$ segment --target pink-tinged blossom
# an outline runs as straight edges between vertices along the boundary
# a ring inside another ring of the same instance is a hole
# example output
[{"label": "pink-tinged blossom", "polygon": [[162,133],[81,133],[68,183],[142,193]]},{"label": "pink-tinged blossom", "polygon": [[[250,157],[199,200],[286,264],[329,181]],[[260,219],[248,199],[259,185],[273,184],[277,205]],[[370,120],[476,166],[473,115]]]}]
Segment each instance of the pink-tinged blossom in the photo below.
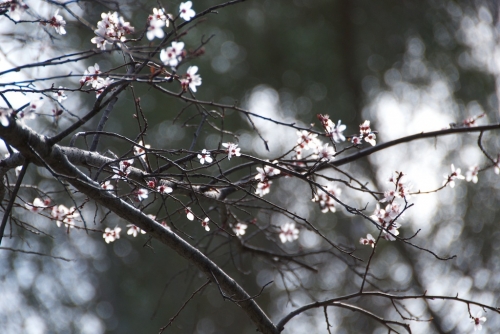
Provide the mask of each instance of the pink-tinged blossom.
[{"label": "pink-tinged blossom", "polygon": [[375,133],[370,133],[364,137],[364,140],[369,143],[373,146],[377,145],[376,144],[376,137]]},{"label": "pink-tinged blossom", "polygon": [[384,203],[385,202],[391,203],[397,195],[396,191],[394,190],[389,190],[384,192],[384,198],[378,202]]},{"label": "pink-tinged blossom", "polygon": [[186,21],[190,21],[195,15],[195,11],[191,8],[192,6],[192,1],[186,1],[188,2],[181,3],[179,9],[179,14],[182,19]]},{"label": "pink-tinged blossom", "polygon": [[330,196],[333,196],[337,198],[341,196],[341,189],[337,187],[337,186],[333,184],[328,185],[323,187],[326,191],[319,190],[312,200],[314,202],[318,202],[321,210],[323,213],[327,213],[328,211],[332,212],[336,212],[336,204],[335,199]]},{"label": "pink-tinged blossom", "polygon": [[370,121],[366,120],[365,119],[364,123],[359,126],[360,130],[360,134],[363,136],[370,134],[372,132],[370,126]]},{"label": "pink-tinged blossom", "polygon": [[484,112],[483,114],[482,114],[465,119],[462,123],[463,123],[464,127],[471,127],[476,126],[476,121],[481,118],[485,116]]},{"label": "pink-tinged blossom", "polygon": [[240,149],[239,147],[238,149],[238,144],[234,144],[234,143],[229,142],[227,143],[222,143],[222,146],[226,148],[226,152],[228,155],[228,160],[230,160],[232,156],[237,156],[235,157],[241,156]]},{"label": "pink-tinged blossom", "polygon": [[319,114],[317,114],[317,118],[320,120],[323,127],[326,131],[328,128],[332,128],[335,126],[333,122],[331,120],[328,114],[323,115]]},{"label": "pink-tinged blossom", "polygon": [[[258,173],[255,177],[255,179],[262,181],[274,176],[280,174],[280,170],[272,166],[267,165],[263,167],[265,168],[258,167],[256,168]],[[273,161],[273,164],[277,164],[277,160]]]},{"label": "pink-tinged blossom", "polygon": [[115,174],[113,175],[113,179],[117,178],[122,179],[126,178],[130,172],[130,168],[133,164],[134,160],[132,159],[128,159],[130,160],[124,160],[119,162],[119,168],[112,166],[112,168]]},{"label": "pink-tinged blossom", "polygon": [[401,175],[398,171],[395,171],[395,173],[392,173],[390,174],[388,180],[387,178],[387,182],[391,183],[396,184],[396,182],[398,178],[402,178],[404,175],[405,174]]},{"label": "pink-tinged blossom", "polygon": [[[28,6],[24,4],[22,0],[11,0],[8,6],[9,13],[8,14],[11,19],[15,21],[19,21],[21,17],[21,16],[28,7]],[[10,1],[1,1],[2,5],[4,5]]]},{"label": "pink-tinged blossom", "polygon": [[168,224],[164,221],[163,220],[160,224],[164,227],[169,231],[172,231],[171,227],[167,225]]},{"label": "pink-tinged blossom", "polygon": [[37,213],[42,211],[50,204],[50,200],[48,199],[44,201],[39,198],[35,198],[33,201],[33,203],[27,203],[26,202],[25,207],[32,212]]},{"label": "pink-tinged blossom", "polygon": [[59,10],[56,10],[56,11],[52,18],[48,22],[50,26],[54,27],[56,32],[60,35],[62,35],[66,34],[66,32],[65,28],[66,22],[61,15],[58,15]]},{"label": "pink-tinged blossom", "polygon": [[361,144],[361,138],[356,136],[353,136],[351,139],[352,144],[356,146]]},{"label": "pink-tinged blossom", "polygon": [[[302,160],[302,148],[301,148],[298,146],[297,145],[294,149],[295,154],[292,158],[292,160]],[[297,165],[303,164],[304,163],[298,162],[294,163]]]},{"label": "pink-tinged blossom", "polygon": [[157,187],[157,191],[161,194],[168,194],[174,191],[173,190],[171,187],[170,187],[164,184],[161,184],[161,185]]},{"label": "pink-tinged blossom", "polygon": [[51,217],[56,220],[57,226],[60,227],[67,214],[69,214],[69,209],[65,206],[61,204],[62,205],[57,206],[53,206],[51,210]]},{"label": "pink-tinged blossom", "polygon": [[478,176],[479,168],[476,164],[475,166],[471,166],[467,172],[466,173],[465,178],[467,182],[473,181],[471,182],[476,183],[478,182]]},{"label": "pink-tinged blossom", "polygon": [[267,181],[259,182],[257,185],[257,187],[255,193],[256,194],[261,197],[269,193],[270,191],[270,186],[272,183],[272,181],[266,180]]},{"label": "pink-tinged blossom", "polygon": [[367,237],[365,238],[360,238],[360,244],[365,245],[371,245],[372,248],[374,248],[376,241],[375,239],[371,234],[367,234]]},{"label": "pink-tinged blossom", "polygon": [[108,77],[104,79],[100,78],[99,78],[93,87],[95,90],[96,94],[96,98],[97,98],[103,93],[106,88],[114,82],[114,80]]},{"label": "pink-tinged blossom", "polygon": [[125,35],[130,34],[134,32],[134,27],[131,26],[129,22],[124,21],[123,17],[119,16],[117,12],[112,13],[111,12],[107,13],[102,13],[101,16],[102,20],[97,23],[98,29],[94,30],[97,36],[91,39],[91,42],[97,45],[98,48],[105,50],[106,48],[106,44],[112,44],[119,41],[123,42],[126,41]]},{"label": "pink-tinged blossom", "polygon": [[23,121],[29,119],[34,119],[36,116],[35,109],[27,108],[24,109],[19,112],[18,110],[17,117],[18,119]]},{"label": "pink-tinged blossom", "polygon": [[331,127],[329,124],[326,128],[325,126],[326,135],[330,137],[336,142],[345,141],[346,139],[344,135],[343,136],[343,132],[346,128],[346,125],[342,124],[340,119],[336,127],[334,123],[332,123]]},{"label": "pink-tinged blossom", "polygon": [[110,77],[104,78],[100,77],[101,73],[99,66],[96,62],[94,66],[89,66],[87,70],[84,71],[84,76],[79,80],[81,87],[85,84],[92,87],[96,92],[96,99],[103,92],[105,88],[115,81],[109,78]]},{"label": "pink-tinged blossom", "polygon": [[238,223],[233,227],[233,231],[237,237],[239,237],[245,235],[248,225],[243,223]]},{"label": "pink-tinged blossom", "polygon": [[116,240],[120,238],[120,236],[121,228],[117,227],[113,228],[115,229],[107,228],[106,227],[103,237],[106,243],[114,242]]},{"label": "pink-tinged blossom", "polygon": [[282,243],[291,242],[299,238],[299,230],[295,227],[295,223],[285,223],[280,229],[279,237]]},{"label": "pink-tinged blossom", "polygon": [[101,36],[105,34],[105,30],[101,29],[98,29],[94,32],[98,35],[91,39],[91,43],[96,44],[96,47],[102,50],[105,50],[107,42],[105,38],[101,37]]},{"label": "pink-tinged blossom", "polygon": [[449,175],[445,174],[444,176],[445,180],[443,183],[443,185],[448,185],[452,188],[454,188],[455,184],[455,179],[464,179],[466,178],[462,175],[461,174],[461,169],[459,168],[455,169],[454,164],[451,164],[451,170],[453,172]]},{"label": "pink-tinged blossom", "polygon": [[148,40],[152,40],[156,37],[157,38],[163,38],[165,34],[162,28],[165,26],[165,22],[166,21],[153,19],[154,20],[150,20],[147,29],[146,37],[147,35]]},{"label": "pink-tinged blossom", "polygon": [[387,234],[386,232],[383,237],[387,240],[390,241],[394,241],[399,234],[399,230],[398,230],[401,226],[400,224],[396,222],[391,222],[393,223],[386,224],[386,226],[381,226],[383,227],[387,230]]},{"label": "pink-tinged blossom", "polygon": [[141,229],[137,226],[133,224],[129,224],[126,226],[130,229],[127,230],[127,235],[131,235],[134,237],[136,237],[139,233],[142,234],[146,234],[146,231],[145,231]]},{"label": "pink-tinged blossom", "polygon": [[68,209],[68,214],[64,217],[63,222],[66,226],[68,226],[72,228],[74,227],[75,221],[80,215],[76,208],[73,206]]},{"label": "pink-tinged blossom", "polygon": [[399,197],[409,199],[411,196],[411,190],[413,186],[412,183],[408,182],[404,183],[399,183],[398,185]]},{"label": "pink-tinged blossom", "polygon": [[57,92],[53,93],[53,95],[58,101],[60,104],[63,100],[67,99],[67,95],[65,95],[63,88],[65,87],[59,86],[59,90]]},{"label": "pink-tinged blossom", "polygon": [[198,68],[197,66],[190,66],[187,70],[185,77],[180,80],[182,86],[184,90],[188,90],[187,89],[188,86],[191,90],[192,91],[196,93],[197,89],[196,87],[201,85],[202,84],[202,80],[199,74],[197,74]]},{"label": "pink-tinged blossom", "polygon": [[482,315],[482,311],[478,311],[477,315],[473,318],[474,326],[474,331],[477,331],[482,329],[482,323],[486,322],[487,318],[483,316]]},{"label": "pink-tinged blossom", "polygon": [[405,173],[396,171],[395,173],[391,173],[391,174],[388,179],[388,182],[394,184],[396,187],[396,197],[399,197],[408,199],[410,198],[412,185],[411,183],[406,181]]},{"label": "pink-tinged blossom", "polygon": [[188,220],[193,221],[195,217],[193,213],[192,212],[190,207],[186,207],[185,210],[186,215]]},{"label": "pink-tinged blossom", "polygon": [[134,154],[135,156],[139,156],[143,161],[146,161],[146,151],[148,148],[149,150],[151,146],[148,144],[145,145],[142,140],[137,143],[141,146],[134,146]]},{"label": "pink-tinged blossom", "polygon": [[167,15],[170,20],[171,16],[170,14],[165,14],[164,10],[162,9],[153,8],[153,14],[151,15],[149,15],[148,20],[151,21],[156,20],[160,20],[166,22],[166,25],[168,28],[169,24],[169,20],[167,19]]},{"label": "pink-tinged blossom", "polygon": [[334,160],[335,156],[336,153],[334,148],[327,143],[326,143],[322,146],[318,147],[317,155],[319,160],[329,162],[333,160]]},{"label": "pink-tinged blossom", "polygon": [[383,228],[384,238],[391,241],[395,240],[395,236],[400,235],[398,230],[401,225],[393,220],[399,216],[400,220],[400,206],[394,203],[392,204],[388,204],[385,209],[381,209],[377,203],[377,205],[373,215],[369,217],[378,223]]},{"label": "pink-tinged blossom", "polygon": [[100,70],[99,66],[96,62],[94,66],[89,66],[87,70],[84,71],[84,76],[80,79],[80,83],[83,87],[84,84],[90,85],[95,88],[98,84],[99,76],[102,72]]},{"label": "pink-tinged blossom", "polygon": [[160,54],[160,58],[164,65],[172,67],[176,67],[182,59],[184,44],[183,42],[177,42],[173,41],[171,45],[165,49],[161,50]]},{"label": "pink-tinged blossom", "polygon": [[135,194],[137,198],[138,201],[141,201],[148,198],[148,193],[149,193],[147,189],[141,188],[137,190],[136,190]]},{"label": "pink-tinged blossom", "polygon": [[318,135],[305,130],[302,130],[297,132],[298,137],[297,142],[300,148],[305,149],[309,149],[316,150],[321,144],[321,143],[318,138],[317,140]]},{"label": "pink-tinged blossom", "polygon": [[[280,170],[272,166],[267,165],[263,168],[259,167],[256,168],[258,172],[254,179],[261,181],[257,185],[255,193],[256,194],[261,197],[269,193],[270,191],[270,186],[273,182],[268,179],[271,177],[280,174]],[[277,161],[274,161],[273,164],[277,164]]]},{"label": "pink-tinged blossom", "polygon": [[108,179],[106,182],[105,180],[105,182],[101,184],[101,188],[105,190],[113,190],[114,188],[114,187]]},{"label": "pink-tinged blossom", "polygon": [[203,226],[207,232],[210,231],[209,223],[210,219],[207,217],[201,221],[202,228]]},{"label": "pink-tinged blossom", "polygon": [[210,163],[214,162],[211,156],[209,151],[208,153],[206,149],[203,149],[201,153],[197,155],[197,157],[200,161],[201,164],[204,164],[205,162]]},{"label": "pink-tinged blossom", "polygon": [[37,97],[39,98],[35,98],[30,101],[29,110],[30,112],[34,112],[39,111],[41,107],[44,103],[44,101],[43,97]]}]

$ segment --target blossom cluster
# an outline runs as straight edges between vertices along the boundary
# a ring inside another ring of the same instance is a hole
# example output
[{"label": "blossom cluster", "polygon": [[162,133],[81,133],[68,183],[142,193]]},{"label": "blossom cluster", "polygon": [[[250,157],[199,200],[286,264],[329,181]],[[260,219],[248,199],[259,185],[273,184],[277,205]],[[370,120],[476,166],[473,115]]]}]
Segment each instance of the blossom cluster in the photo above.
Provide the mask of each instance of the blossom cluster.
[{"label": "blossom cluster", "polygon": [[367,237],[365,238],[360,238],[360,244],[365,245],[371,245],[371,246],[373,249],[376,243],[376,241],[375,239],[371,234],[367,234]]},{"label": "blossom cluster", "polygon": [[402,212],[400,205],[394,202],[386,205],[386,206],[383,210],[377,203],[376,209],[373,214],[370,218],[378,223],[383,229],[383,237],[387,240],[391,241],[395,240],[395,236],[400,235],[398,230],[401,226],[397,221],[396,223],[396,218],[402,219],[400,216]]},{"label": "blossom cluster", "polygon": [[173,41],[170,46],[165,49],[160,50],[160,58],[163,63],[165,66],[176,67],[183,58],[185,55],[184,46],[184,42],[179,42]]},{"label": "blossom cluster", "polygon": [[[164,65],[173,68],[177,67],[186,55],[186,51],[184,50],[185,42],[179,42],[173,41],[169,47],[160,51],[160,59]],[[196,66],[189,66],[185,74],[179,80],[184,91],[186,91],[188,87],[194,92],[198,91],[197,90],[197,86],[201,86],[202,82],[201,76],[197,73],[199,68]],[[169,79],[172,77],[168,74],[167,79]]]},{"label": "blossom cluster", "polygon": [[102,13],[101,16],[102,20],[97,23],[97,29],[95,30],[96,36],[91,39],[91,42],[97,46],[100,50],[105,50],[107,44],[112,44],[116,42],[122,42],[126,41],[126,35],[133,33],[135,29],[131,26],[129,22],[124,21],[123,17],[116,12],[113,13],[109,12],[107,13]]},{"label": "blossom cluster", "polygon": [[303,159],[303,150],[312,150],[312,159],[319,159],[322,161],[328,162],[332,161],[335,157],[336,152],[334,148],[328,143],[324,143],[319,139],[317,134],[311,132],[306,130],[302,130],[297,132],[298,137],[297,144],[294,149],[295,151],[295,155],[294,159],[299,160]]},{"label": "blossom cluster", "polygon": [[[279,175],[281,171],[273,166],[267,165],[263,168],[259,167],[256,168],[258,173],[254,178],[259,181],[256,189],[255,193],[261,197],[269,193],[272,182],[270,178],[276,175]],[[273,164],[277,164],[277,161],[273,161]]]},{"label": "blossom cluster", "polygon": [[327,137],[331,137],[335,142],[345,141],[346,139],[344,135],[343,136],[343,131],[345,131],[347,125],[341,124],[341,120],[339,120],[337,125],[330,120],[329,115],[324,115],[318,114],[317,116],[319,120],[320,120],[325,131]]},{"label": "blossom cluster", "polygon": [[365,119],[364,123],[359,126],[360,130],[360,132],[359,136],[354,136],[351,138],[351,142],[355,145],[359,145],[361,144],[363,139],[374,147],[376,144],[376,136],[375,132],[372,131],[370,127],[370,121],[366,120]]},{"label": "blossom cluster", "polygon": [[332,212],[336,212],[335,201],[334,197],[337,198],[341,195],[341,189],[336,186],[337,185],[332,184],[328,184],[328,185],[324,187],[323,186],[324,190],[319,190],[319,192],[315,194],[314,198],[311,200],[314,202],[318,202],[321,210],[323,213]]},{"label": "blossom cluster", "polygon": [[134,160],[135,159],[129,159],[127,160],[123,160],[119,161],[119,167],[112,166],[112,170],[114,171],[114,175],[111,177],[114,179],[126,179],[126,178],[130,172],[130,168],[132,167]]},{"label": "blossom cluster", "polygon": [[25,206],[29,211],[36,213],[40,213],[46,209],[50,208],[50,216],[55,220],[58,227],[64,224],[66,226],[70,227],[74,227],[75,221],[80,215],[77,209],[73,206],[69,208],[61,204],[57,205],[50,206],[51,202],[50,199],[41,200],[40,198],[35,198],[32,203],[26,203]]},{"label": "blossom cluster", "polygon": [[456,179],[462,179],[466,178],[462,175],[461,174],[461,169],[459,168],[455,169],[455,168],[454,164],[451,164],[451,174],[445,174],[444,176],[445,180],[443,184],[444,186],[448,185],[452,188],[454,188]]},{"label": "blossom cluster", "polygon": [[[336,152],[335,147],[330,145],[330,143],[324,143],[318,138],[318,134],[305,130],[297,131],[298,138],[296,147],[294,148],[295,152],[294,160],[299,160],[303,159],[303,150],[310,150],[313,152],[308,157],[326,162],[330,162],[335,158]],[[324,115],[318,114],[317,116],[325,132],[326,137],[331,139],[332,142],[338,143],[347,140],[343,133],[346,129],[346,125],[342,124],[340,119],[336,125],[330,118],[329,115]],[[374,141],[375,134],[370,131],[369,135],[365,136],[365,140],[369,142]]]},{"label": "blossom cluster", "polygon": [[[395,188],[384,192],[384,198],[379,201],[382,203],[387,203],[385,207],[382,209],[378,203],[375,210],[370,218],[379,224],[382,229],[383,238],[392,242],[395,238],[399,233],[398,229],[402,226],[395,220],[401,221],[403,212],[401,205],[395,201],[397,198],[401,198],[407,201],[410,197],[411,184],[405,180],[405,174],[402,172],[396,172],[391,174],[388,180]],[[367,236],[367,238],[361,238],[360,243],[364,245],[370,245],[374,246],[373,240]]]},{"label": "blossom cluster", "polygon": [[[465,176],[461,174],[461,168],[455,168],[454,164],[451,164],[451,174],[444,174],[445,179],[443,182],[443,186],[449,185],[452,189],[455,185],[455,180],[459,179],[464,179],[468,182],[478,183],[478,175],[480,170],[478,165],[472,165],[466,173]],[[496,174],[500,174],[500,169],[498,159],[494,161],[494,170]]]},{"label": "blossom cluster", "polygon": [[147,35],[148,40],[153,40],[155,37],[159,38],[163,38],[165,34],[162,28],[165,27],[169,27],[170,21],[172,18],[172,14],[166,14],[163,9],[153,8],[153,14],[148,16],[148,26],[146,35]]},{"label": "blossom cluster", "polygon": [[94,66],[89,66],[87,70],[85,70],[84,74],[80,81],[81,86],[85,85],[84,84],[92,86],[96,93],[96,97],[100,96],[106,87],[113,83],[113,80],[107,77],[102,79],[99,65],[96,62]]}]

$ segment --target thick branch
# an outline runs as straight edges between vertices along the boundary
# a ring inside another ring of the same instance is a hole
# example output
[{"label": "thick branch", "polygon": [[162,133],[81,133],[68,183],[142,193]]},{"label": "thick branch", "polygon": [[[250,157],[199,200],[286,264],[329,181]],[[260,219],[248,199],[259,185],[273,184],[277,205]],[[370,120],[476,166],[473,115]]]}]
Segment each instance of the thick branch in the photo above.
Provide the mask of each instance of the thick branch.
[{"label": "thick branch", "polygon": [[102,191],[99,185],[70,163],[60,146],[56,145],[50,146],[45,138],[24,125],[16,122],[12,122],[8,127],[1,127],[0,137],[17,149],[26,157],[35,162],[42,163],[60,175],[63,175],[70,184],[87,196],[125,220],[136,225],[147,232],[153,237],[171,248],[202,271],[210,280],[219,285],[222,290],[236,300],[238,305],[244,310],[261,332],[266,333],[279,333],[276,327],[247,292],[218,266],[197,249],[175,234],[147,216],[136,208],[115,196],[110,192]]}]

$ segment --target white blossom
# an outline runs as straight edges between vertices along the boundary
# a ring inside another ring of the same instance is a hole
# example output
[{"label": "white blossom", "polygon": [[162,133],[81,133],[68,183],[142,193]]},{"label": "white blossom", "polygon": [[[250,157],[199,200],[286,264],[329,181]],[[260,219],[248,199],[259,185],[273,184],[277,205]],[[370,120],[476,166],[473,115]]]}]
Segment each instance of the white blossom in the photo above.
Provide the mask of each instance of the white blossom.
[{"label": "white blossom", "polygon": [[192,1],[186,1],[188,2],[181,3],[179,9],[180,17],[186,21],[190,21],[195,15],[195,12],[192,8],[191,10],[192,5]]}]

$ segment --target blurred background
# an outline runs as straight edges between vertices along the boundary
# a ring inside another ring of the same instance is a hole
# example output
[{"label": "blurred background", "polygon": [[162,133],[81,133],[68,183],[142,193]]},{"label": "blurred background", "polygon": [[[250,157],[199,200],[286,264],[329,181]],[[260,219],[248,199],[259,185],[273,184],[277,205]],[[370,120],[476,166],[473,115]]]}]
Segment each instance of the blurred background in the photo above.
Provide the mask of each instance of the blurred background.
[{"label": "blurred background", "polygon": [[[316,114],[328,114],[333,121],[348,125],[345,134],[356,134],[360,123],[369,119],[380,143],[415,133],[446,128],[465,119],[485,113],[477,124],[499,123],[498,96],[500,89],[500,32],[497,1],[463,1],[441,0],[412,1],[324,0],[253,0],[220,9],[191,27],[183,39],[187,50],[193,50],[210,37],[204,55],[180,66],[179,73],[185,73],[187,66],[198,65],[203,82],[195,96],[199,99],[239,105],[255,113],[304,126],[318,122]],[[12,224],[12,238],[5,238],[2,246],[69,258],[73,262],[5,250],[0,251],[0,325],[2,333],[157,333],[206,280],[198,271],[162,244],[143,235],[133,238],[125,235],[125,223],[110,215],[102,222],[97,220],[92,228],[122,226],[122,238],[107,245],[100,234],[56,227],[53,221],[18,208],[14,211],[19,220]],[[460,180],[454,188],[410,198],[415,206],[406,212],[400,233],[406,238],[419,231],[413,242],[444,257],[458,255],[454,260],[442,261],[427,253],[396,242],[380,244],[372,266],[372,280],[380,290],[396,293],[457,295],[490,305],[500,305],[500,273],[499,178],[477,146],[478,133],[421,140],[396,146],[341,168],[377,191],[389,190],[388,176],[396,170],[405,172],[415,191],[430,191],[441,187],[452,163],[464,172],[476,164],[482,168],[477,185]],[[322,263],[317,273],[290,267],[225,246],[187,222],[183,214],[175,214],[171,221],[193,236],[192,243],[200,246],[253,296],[268,282],[274,281],[256,300],[275,322],[294,309],[305,304],[355,292],[359,287],[362,265],[341,254],[310,256],[308,264]],[[188,148],[200,118],[193,106],[175,118],[187,105],[156,91],[147,85],[134,84],[136,97],[129,91],[122,93],[106,129],[134,138],[138,133],[133,100],[138,97],[149,126],[145,143],[161,149]],[[42,27],[35,31],[32,24],[15,24],[0,16],[1,70],[60,54],[91,49],[93,33],[61,9],[67,23],[67,35],[50,40]],[[371,224],[340,209],[324,215],[311,200],[308,184],[283,178],[276,181],[266,198],[308,219],[336,244],[356,249],[355,254],[365,260],[370,250],[359,245],[358,239],[376,231]],[[233,303],[223,300],[216,286],[210,284],[188,304],[165,333],[255,333],[253,325]],[[254,122],[270,145],[268,152],[246,119],[234,111],[225,110],[224,128],[234,132],[223,140],[237,142],[245,153],[272,160],[290,149],[297,139],[296,131],[254,118]],[[403,302],[410,317],[428,321],[410,321],[414,333],[469,333],[474,329],[465,304],[436,300]],[[158,1],[82,1],[69,7],[95,26],[102,12],[118,10],[136,29],[137,36]],[[328,308],[331,333],[384,333],[388,330],[367,317],[344,309]],[[286,326],[284,333],[327,333],[323,309],[314,309],[295,318]],[[124,63],[122,55],[109,53],[49,70],[51,75],[80,73],[97,61],[104,72]],[[54,192],[53,196],[68,206],[73,205],[45,170],[33,167],[26,180]],[[95,95],[70,92],[63,106],[79,117],[91,108]],[[365,298],[355,303],[386,318],[402,320],[388,300]],[[297,242],[281,246],[288,252],[298,252],[326,247],[315,234],[304,229]],[[375,199],[344,187],[341,198],[346,204],[374,211]],[[55,123],[50,117],[27,122],[45,135],[57,132],[70,124],[70,116]],[[205,127],[194,149],[217,149],[221,135]],[[484,147],[495,159],[500,149],[496,131],[483,134]],[[45,1],[26,1],[34,13],[50,17],[56,8]],[[249,210],[261,224],[283,224],[283,216]],[[487,312],[483,333],[497,333],[500,328],[500,316]],[[132,148],[111,138],[99,150],[109,150],[120,156]],[[3,83],[23,78],[49,76],[49,72],[29,72],[0,77]],[[84,212],[89,223],[106,213],[89,202]],[[80,76],[55,81],[55,85],[78,88]],[[193,1],[193,9],[198,13],[219,1]],[[179,2],[162,2],[168,13],[177,14]],[[37,194],[28,188],[22,194],[28,202]],[[255,245],[273,248],[270,240],[264,238]],[[48,115],[54,107],[49,100],[43,108]],[[173,83],[165,87],[177,93],[181,88]],[[22,229],[22,220],[37,228]],[[53,80],[38,85],[49,89]],[[146,213],[157,214],[153,204]],[[332,171],[331,177],[347,178]],[[474,315],[480,310],[471,306]],[[250,225],[249,234],[257,229]]]}]

